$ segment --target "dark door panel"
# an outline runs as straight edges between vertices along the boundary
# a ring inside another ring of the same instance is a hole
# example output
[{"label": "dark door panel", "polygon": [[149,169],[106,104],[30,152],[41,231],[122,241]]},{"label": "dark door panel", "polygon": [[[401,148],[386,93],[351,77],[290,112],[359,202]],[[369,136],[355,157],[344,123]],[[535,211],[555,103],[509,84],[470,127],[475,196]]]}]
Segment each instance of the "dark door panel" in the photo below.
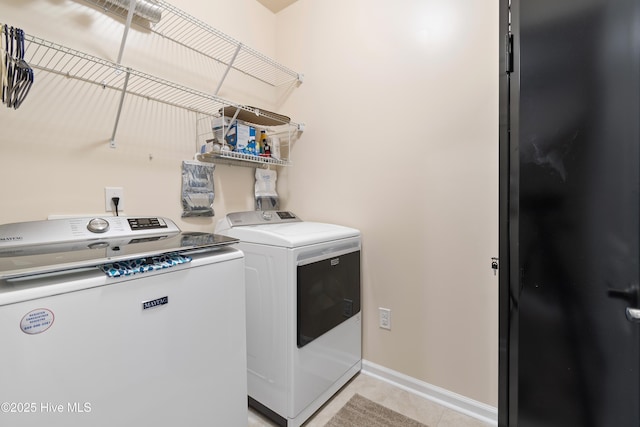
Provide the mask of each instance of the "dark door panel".
[{"label": "dark door panel", "polygon": [[508,180],[508,212],[516,230],[500,242],[509,246],[511,276],[500,285],[509,287],[509,311],[500,315],[508,318],[507,339],[509,343],[508,362],[508,396],[500,401],[508,406],[509,425],[521,427],[612,426],[640,426],[640,325],[628,320],[625,308],[638,306],[640,213],[640,65],[640,3],[634,0],[513,0],[514,75],[510,82],[510,132],[501,135],[501,144],[509,145],[512,155],[502,161],[509,163],[510,175],[501,172],[501,181]]}]

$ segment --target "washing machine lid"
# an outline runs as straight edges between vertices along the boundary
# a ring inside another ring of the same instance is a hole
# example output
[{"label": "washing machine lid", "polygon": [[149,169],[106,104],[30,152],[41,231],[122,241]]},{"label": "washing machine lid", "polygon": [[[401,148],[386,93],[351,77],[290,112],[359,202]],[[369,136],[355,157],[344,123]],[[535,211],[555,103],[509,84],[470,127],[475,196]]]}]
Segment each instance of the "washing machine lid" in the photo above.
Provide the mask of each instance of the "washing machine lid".
[{"label": "washing machine lid", "polygon": [[113,262],[153,256],[169,253],[202,250],[237,243],[237,239],[200,232],[182,232],[171,219],[160,217],[120,217],[103,218],[83,217],[4,224],[0,225],[0,280],[10,278],[38,274],[56,272],[100,265]]},{"label": "washing machine lid", "polygon": [[360,236],[359,230],[348,227],[332,224],[304,221],[291,212],[259,211],[230,213],[217,224],[215,233],[229,236],[238,239],[243,242],[292,248]]}]

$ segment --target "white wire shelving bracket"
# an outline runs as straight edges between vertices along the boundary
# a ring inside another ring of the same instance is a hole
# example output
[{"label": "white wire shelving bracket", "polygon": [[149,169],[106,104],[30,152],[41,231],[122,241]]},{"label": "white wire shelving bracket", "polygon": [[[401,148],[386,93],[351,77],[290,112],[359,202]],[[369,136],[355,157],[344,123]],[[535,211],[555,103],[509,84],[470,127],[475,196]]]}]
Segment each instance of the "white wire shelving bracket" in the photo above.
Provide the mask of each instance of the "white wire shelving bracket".
[{"label": "white wire shelving bracket", "polygon": [[[115,147],[115,136],[125,94],[133,95],[210,116],[218,116],[223,108],[233,107],[260,116],[268,117],[278,121],[278,117],[252,107],[237,104],[213,95],[209,94],[132,69],[25,33],[25,60],[35,69],[49,72],[72,78],[122,92],[115,124],[110,144]],[[282,123],[299,129],[300,125],[294,122]]]},{"label": "white wire shelving bracket", "polygon": [[[259,52],[243,44],[208,24],[192,16],[163,0],[130,0],[85,0],[108,12],[126,18],[131,5],[135,8],[135,12],[140,16],[147,16],[147,19],[134,18],[131,24],[140,26],[172,41],[188,49],[195,51],[228,67],[227,71],[233,69],[275,87],[291,83],[301,83],[304,78],[303,74],[294,71]],[[152,9],[157,13],[150,19],[145,12]],[[128,30],[128,24],[125,24],[124,39]],[[227,73],[218,84],[218,91]]]},{"label": "white wire shelving bracket", "polygon": [[[116,63],[94,56],[30,35],[25,35],[25,59],[35,70],[42,70],[121,92],[110,142],[110,147],[115,148],[116,135],[126,95],[133,95],[212,117],[224,115],[224,108],[233,107],[248,112],[258,117],[267,118],[270,126],[286,126],[290,144],[293,132],[304,132],[304,123],[293,122],[283,116],[253,107],[239,104],[223,99],[217,96],[230,70],[242,73],[270,86],[295,85],[301,84],[305,76],[282,65],[163,0],[85,0],[108,12],[124,18],[124,29]],[[129,30],[132,25],[138,26],[223,65],[225,69],[212,95],[121,65]],[[245,166],[258,162],[262,167],[291,165],[288,160],[279,160],[236,153],[225,152],[199,156],[204,160]]]}]

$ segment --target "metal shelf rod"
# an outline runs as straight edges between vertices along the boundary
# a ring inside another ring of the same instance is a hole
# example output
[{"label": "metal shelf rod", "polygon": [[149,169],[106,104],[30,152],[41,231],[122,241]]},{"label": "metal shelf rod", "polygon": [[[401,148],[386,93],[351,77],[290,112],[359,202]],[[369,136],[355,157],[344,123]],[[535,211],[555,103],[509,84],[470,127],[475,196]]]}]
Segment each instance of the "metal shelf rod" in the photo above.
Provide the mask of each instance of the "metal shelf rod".
[{"label": "metal shelf rod", "polygon": [[122,90],[118,108],[116,115],[115,123],[110,142],[110,147],[115,148],[116,146],[115,141],[115,137],[117,130],[122,109],[125,95],[126,95],[127,88],[130,74],[129,71],[126,71],[126,75],[124,80],[124,84]]},{"label": "metal shelf rod", "polygon": [[239,52],[242,47],[242,44],[238,44],[238,45],[232,58],[225,70],[225,71],[218,84],[214,93],[214,96],[218,94],[227,76],[229,71],[232,67],[234,62],[236,59]]},{"label": "metal shelf rod", "polygon": [[136,0],[129,0],[129,7],[127,15],[125,27],[124,29],[120,47],[117,59],[117,64],[121,64],[121,62],[128,34],[133,18],[136,5]]}]

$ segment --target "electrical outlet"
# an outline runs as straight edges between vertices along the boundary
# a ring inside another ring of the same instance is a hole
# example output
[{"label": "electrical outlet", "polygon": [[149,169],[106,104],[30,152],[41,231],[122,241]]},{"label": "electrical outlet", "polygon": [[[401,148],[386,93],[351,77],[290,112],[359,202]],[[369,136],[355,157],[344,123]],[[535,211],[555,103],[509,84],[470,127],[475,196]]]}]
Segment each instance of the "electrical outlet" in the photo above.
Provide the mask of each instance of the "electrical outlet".
[{"label": "electrical outlet", "polygon": [[118,212],[119,213],[124,211],[124,207],[123,188],[121,187],[105,187],[105,212],[115,212],[115,206],[112,200],[113,197],[119,197]]},{"label": "electrical outlet", "polygon": [[385,329],[390,330],[391,328],[391,310],[386,308],[379,307],[379,327]]}]

